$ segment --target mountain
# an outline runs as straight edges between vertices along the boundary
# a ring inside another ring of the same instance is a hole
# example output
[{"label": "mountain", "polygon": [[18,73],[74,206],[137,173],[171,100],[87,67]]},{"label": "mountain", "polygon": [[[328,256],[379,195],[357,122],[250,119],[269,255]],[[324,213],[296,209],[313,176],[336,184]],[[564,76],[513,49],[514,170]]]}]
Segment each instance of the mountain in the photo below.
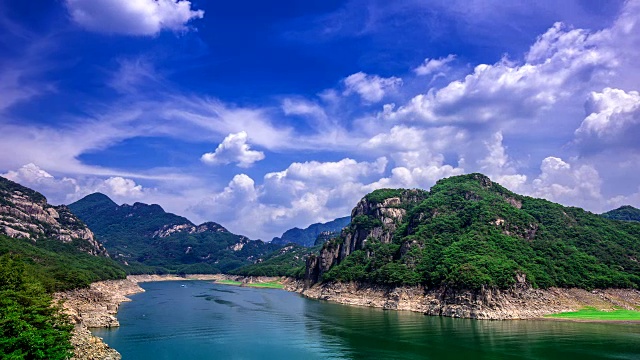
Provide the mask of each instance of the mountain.
[{"label": "mountain", "polygon": [[92,231],[65,206],[51,206],[42,194],[0,176],[0,256],[13,256],[17,259],[5,261],[18,264],[49,291],[54,291],[85,286],[94,281],[124,277],[124,271],[109,256],[103,245],[96,240]]},{"label": "mountain", "polygon": [[624,288],[637,288],[640,284],[640,223],[612,221],[579,208],[564,206],[544,200],[515,194],[481,174],[469,174],[440,180],[429,191],[397,189],[378,190],[364,197],[353,210],[351,223],[338,238],[325,243],[319,254],[308,256],[305,275],[308,284],[318,282],[366,282],[371,284],[410,285],[464,289],[497,288],[505,289],[517,283],[526,283],[533,287]]},{"label": "mountain", "polygon": [[629,205],[626,205],[602,214],[603,217],[614,220],[629,221],[633,221],[640,222],[640,209],[638,209]]},{"label": "mountain", "polygon": [[339,234],[342,229],[348,225],[350,221],[350,217],[342,217],[326,223],[315,223],[304,229],[300,229],[296,227],[288,230],[280,237],[274,237],[271,242],[272,244],[285,245],[292,243],[307,247],[311,247],[314,246],[319,235],[326,232]]},{"label": "mountain", "polygon": [[253,241],[243,236],[234,234],[215,222],[209,222],[197,226],[185,218],[165,211],[157,204],[150,205],[138,202],[131,205],[118,205],[104,194],[96,193],[87,196],[69,205],[69,209],[88,225],[117,261],[121,262],[129,273],[166,272],[193,273],[213,273],[226,272],[244,265],[251,264],[280,247],[257,240]]}]

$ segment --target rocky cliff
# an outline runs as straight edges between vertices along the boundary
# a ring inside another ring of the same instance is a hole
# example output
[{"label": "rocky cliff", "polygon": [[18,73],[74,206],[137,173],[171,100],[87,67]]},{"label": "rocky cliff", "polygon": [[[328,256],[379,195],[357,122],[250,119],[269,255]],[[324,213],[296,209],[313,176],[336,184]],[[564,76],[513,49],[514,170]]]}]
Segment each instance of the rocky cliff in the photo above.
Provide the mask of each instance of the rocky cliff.
[{"label": "rocky cliff", "polygon": [[10,237],[28,239],[36,242],[41,238],[55,239],[67,243],[77,240],[80,249],[94,255],[107,255],[105,248],[95,239],[93,232],[65,206],[51,206],[42,194],[4,178],[0,176],[0,234],[4,234]]},{"label": "rocky cliff", "polygon": [[341,262],[354,251],[363,249],[368,240],[376,240],[387,244],[391,242],[394,234],[407,215],[407,209],[414,206],[425,198],[426,191],[414,189],[410,190],[402,189],[397,190],[383,189],[373,195],[362,198],[352,211],[350,225],[342,231],[340,237],[325,243],[318,256],[312,255],[307,258],[306,271],[305,277],[310,284],[318,282],[326,271]]}]

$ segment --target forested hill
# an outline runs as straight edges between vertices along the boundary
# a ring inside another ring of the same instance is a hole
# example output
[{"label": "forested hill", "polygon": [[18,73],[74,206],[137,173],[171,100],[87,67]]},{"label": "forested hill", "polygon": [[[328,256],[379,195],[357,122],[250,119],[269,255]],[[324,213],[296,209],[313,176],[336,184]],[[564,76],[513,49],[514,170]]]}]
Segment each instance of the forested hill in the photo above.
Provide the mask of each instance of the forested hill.
[{"label": "forested hill", "polygon": [[626,205],[610,211],[602,214],[603,217],[614,220],[629,221],[633,221],[640,222],[640,210],[630,205]]},{"label": "forested hill", "polygon": [[485,287],[507,288],[518,281],[544,288],[553,286],[566,287],[595,288],[615,287],[630,288],[640,286],[640,223],[612,221],[579,208],[564,206],[544,200],[515,194],[481,174],[469,174],[440,180],[428,192],[421,190],[385,189],[376,191],[363,198],[353,210],[351,224],[340,238],[325,243],[320,253],[307,259],[306,277],[310,282],[327,281],[362,281],[371,283],[440,286],[474,289]]},{"label": "forested hill", "polygon": [[129,273],[213,273],[226,272],[244,265],[254,263],[281,246],[265,243],[259,240],[253,241],[243,236],[232,233],[219,224],[210,221],[197,226],[184,217],[165,212],[159,205],[139,203],[118,205],[104,194],[94,193],[69,205],[69,209],[88,225],[116,260],[120,262]]},{"label": "forested hill", "polygon": [[350,221],[350,217],[342,217],[326,223],[316,223],[311,225],[304,229],[294,228],[288,230],[280,237],[276,237],[271,240],[272,244],[286,245],[291,243],[307,247],[311,247],[315,245],[318,237],[328,238],[338,235],[342,229],[348,225]]},{"label": "forested hill", "polygon": [[68,319],[52,301],[51,292],[88,286],[92,282],[100,280],[124,278],[125,273],[119,265],[109,257],[103,246],[94,239],[94,234],[64,206],[51,206],[42,194],[0,176],[0,359],[69,359],[73,354],[70,340],[73,327]]}]

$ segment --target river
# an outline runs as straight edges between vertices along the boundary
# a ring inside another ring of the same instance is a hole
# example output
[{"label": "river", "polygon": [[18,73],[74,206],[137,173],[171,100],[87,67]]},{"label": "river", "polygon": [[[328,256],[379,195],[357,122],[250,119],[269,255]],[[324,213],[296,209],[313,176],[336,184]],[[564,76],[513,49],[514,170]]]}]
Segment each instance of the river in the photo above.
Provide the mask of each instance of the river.
[{"label": "river", "polygon": [[640,359],[640,324],[581,323],[531,320],[499,321],[483,321],[426,316],[416,313],[347,306],[307,299],[297,294],[275,289],[259,289],[215,284],[205,281],[166,281],[140,284],[147,291],[131,296],[133,301],[121,305],[118,316],[121,328],[97,329],[92,332],[122,354],[124,360],[205,359],[496,359]]}]

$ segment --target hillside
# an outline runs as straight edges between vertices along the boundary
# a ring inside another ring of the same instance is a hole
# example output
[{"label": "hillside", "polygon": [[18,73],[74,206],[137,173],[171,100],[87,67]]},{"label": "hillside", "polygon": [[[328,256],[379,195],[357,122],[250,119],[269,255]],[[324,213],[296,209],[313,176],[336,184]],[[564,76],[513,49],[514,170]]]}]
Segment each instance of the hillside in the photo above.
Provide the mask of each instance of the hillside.
[{"label": "hillside", "polygon": [[604,217],[613,220],[629,221],[633,221],[640,222],[640,209],[628,205],[623,206],[600,215]]},{"label": "hillside", "polygon": [[544,200],[515,194],[480,174],[471,174],[439,180],[428,192],[420,190],[378,190],[364,197],[353,210],[351,224],[338,239],[325,243],[319,255],[308,257],[305,276],[308,284],[319,282],[361,282],[392,285],[424,285],[430,288],[439,287],[466,289],[496,288],[505,289],[518,284],[527,284],[535,288],[562,287],[576,287],[585,289],[615,287],[622,288],[637,288],[640,284],[640,224],[612,221],[575,207],[567,207]]},{"label": "hillside", "polygon": [[125,273],[119,265],[109,257],[104,247],[96,241],[92,232],[64,206],[51,206],[42,194],[1,177],[0,179],[0,359],[69,359],[73,354],[71,340],[74,327],[52,299],[51,292],[86,287],[92,282],[100,280],[124,278]]},{"label": "hillside", "polygon": [[244,265],[251,264],[280,247],[257,240],[253,241],[243,236],[234,234],[217,223],[211,222],[195,225],[186,218],[164,211],[160,205],[139,203],[118,205],[105,195],[95,193],[69,205],[69,209],[87,224],[95,233],[98,240],[102,242],[115,259],[120,262],[129,273],[213,273],[226,272]]},{"label": "hillside", "polygon": [[125,277],[122,268],[111,259],[103,245],[96,240],[91,230],[66,207],[50,205],[42,194],[0,176],[0,255],[12,255],[18,257],[28,273],[44,286],[49,292],[85,286],[94,281]]},{"label": "hillside", "polygon": [[342,217],[326,223],[316,223],[311,225],[304,229],[300,229],[296,227],[288,230],[279,237],[272,238],[271,244],[286,245],[291,243],[307,247],[311,247],[316,245],[316,241],[320,235],[325,240],[333,234],[338,235],[342,229],[348,225],[350,221],[350,217]]}]

